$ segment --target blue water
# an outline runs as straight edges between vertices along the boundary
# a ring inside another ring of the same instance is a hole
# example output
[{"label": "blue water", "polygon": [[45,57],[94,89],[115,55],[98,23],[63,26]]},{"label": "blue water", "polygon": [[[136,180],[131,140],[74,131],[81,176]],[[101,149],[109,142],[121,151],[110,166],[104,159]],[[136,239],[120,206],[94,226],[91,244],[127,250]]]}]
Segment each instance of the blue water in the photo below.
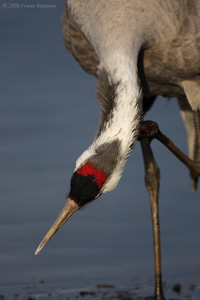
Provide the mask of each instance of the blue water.
[{"label": "blue water", "polygon": [[[62,14],[63,1],[47,0],[40,3],[53,4],[57,7],[51,9],[33,8],[9,8],[9,2],[5,0],[6,9],[0,3],[1,71],[0,89],[1,93],[0,108],[0,196],[0,295],[4,295],[7,299],[15,299],[18,294],[21,299],[26,299],[30,296],[35,299],[56,299],[79,296],[82,290],[99,292],[97,298],[88,296],[83,299],[101,299],[102,292],[95,286],[99,284],[112,284],[117,289],[124,289],[139,297],[153,296],[153,255],[151,221],[149,200],[144,184],[144,171],[140,145],[136,145],[126,167],[119,185],[114,191],[105,195],[81,211],[76,213],[55,236],[38,256],[33,256],[36,248],[64,205],[76,159],[90,144],[98,128],[99,106],[95,96],[95,79],[85,73],[66,50],[62,40],[60,19]],[[177,299],[200,299],[200,188],[196,193],[192,193],[187,169],[161,145],[153,140],[152,147],[161,171],[160,208],[162,240],[163,275],[165,283],[165,293],[168,300],[171,296]],[[183,151],[187,152],[186,136],[175,98],[169,101],[160,97],[147,117],[158,122],[162,131],[170,137]],[[181,294],[173,293],[172,286],[179,282],[182,286]],[[108,288],[108,295],[115,293]]]}]

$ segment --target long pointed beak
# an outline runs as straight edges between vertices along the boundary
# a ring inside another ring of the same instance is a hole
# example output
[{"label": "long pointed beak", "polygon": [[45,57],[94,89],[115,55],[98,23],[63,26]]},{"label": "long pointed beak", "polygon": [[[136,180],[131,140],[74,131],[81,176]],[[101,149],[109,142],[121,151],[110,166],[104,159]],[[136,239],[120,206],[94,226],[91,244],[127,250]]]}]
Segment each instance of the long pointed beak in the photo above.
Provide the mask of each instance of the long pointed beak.
[{"label": "long pointed beak", "polygon": [[68,198],[65,205],[57,218],[53,225],[47,233],[39,245],[35,253],[36,256],[43,248],[47,243],[62,226],[71,216],[74,212],[75,212],[80,208],[72,199]]}]

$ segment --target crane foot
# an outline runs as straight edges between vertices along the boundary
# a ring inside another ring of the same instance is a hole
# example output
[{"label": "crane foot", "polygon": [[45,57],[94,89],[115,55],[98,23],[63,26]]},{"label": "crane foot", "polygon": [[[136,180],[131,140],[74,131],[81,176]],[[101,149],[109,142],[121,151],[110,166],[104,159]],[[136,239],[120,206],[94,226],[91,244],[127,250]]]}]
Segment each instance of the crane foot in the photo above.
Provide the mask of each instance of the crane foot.
[{"label": "crane foot", "polygon": [[150,121],[149,120],[141,123],[140,127],[140,131],[138,139],[140,141],[144,139],[145,139],[148,144],[150,144],[153,139],[156,138],[157,133],[158,135],[159,129],[158,124],[156,122]]}]

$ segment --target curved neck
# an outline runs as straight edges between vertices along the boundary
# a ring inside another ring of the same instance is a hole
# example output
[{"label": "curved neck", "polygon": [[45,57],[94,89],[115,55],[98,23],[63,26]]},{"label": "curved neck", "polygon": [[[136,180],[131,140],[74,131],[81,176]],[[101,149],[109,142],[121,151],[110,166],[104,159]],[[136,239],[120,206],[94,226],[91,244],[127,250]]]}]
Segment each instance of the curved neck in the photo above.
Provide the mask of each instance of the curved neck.
[{"label": "curved neck", "polygon": [[141,101],[142,94],[137,81],[137,74],[133,72],[131,76],[123,76],[119,79],[104,68],[100,68],[99,71],[97,83],[97,94],[101,107],[101,112],[99,129],[93,142],[89,148],[80,156],[76,163],[76,169],[86,162],[90,162],[107,174],[108,178],[104,187],[103,188],[103,192],[109,191],[115,188],[122,174],[123,168],[130,153],[136,142],[139,131],[139,126],[142,118]]},{"label": "curved neck", "polygon": [[139,125],[141,121],[142,112],[141,111],[141,100],[142,94],[138,82],[137,72],[129,72],[129,68],[123,68],[120,72],[117,68],[111,73],[104,68],[100,68],[98,74],[97,89],[97,95],[101,108],[101,112],[99,130],[95,138],[94,142],[97,145],[107,142],[111,142],[117,139],[121,142],[121,154],[126,156],[130,151],[129,147],[134,145],[137,139]]},{"label": "curved neck", "polygon": [[137,68],[137,64],[135,59],[129,59],[131,56],[119,51],[114,53],[109,57],[107,54],[106,60],[102,60],[98,70],[97,85],[97,97],[100,103],[101,111],[99,129],[91,145],[77,160],[75,170],[85,163],[88,162],[92,163],[95,167],[107,174],[108,178],[103,188],[102,192],[106,192],[115,188],[119,181],[125,164],[128,157],[137,140],[142,114],[142,101],[141,103],[142,93],[138,83]]}]

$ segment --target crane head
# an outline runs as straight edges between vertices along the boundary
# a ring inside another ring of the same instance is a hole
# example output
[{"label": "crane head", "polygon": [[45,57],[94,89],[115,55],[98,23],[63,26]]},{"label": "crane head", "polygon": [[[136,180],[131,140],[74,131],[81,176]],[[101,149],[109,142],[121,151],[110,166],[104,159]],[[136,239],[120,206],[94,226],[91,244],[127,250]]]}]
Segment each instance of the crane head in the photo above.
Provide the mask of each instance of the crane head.
[{"label": "crane head", "polygon": [[102,171],[98,169],[91,163],[87,162],[75,171],[72,176],[71,181],[71,185],[69,194],[65,205],[54,223],[41,242],[36,250],[35,255],[39,253],[47,243],[53,236],[71,216],[72,214],[85,205],[95,199],[101,195],[104,185],[107,179],[107,175]]}]

